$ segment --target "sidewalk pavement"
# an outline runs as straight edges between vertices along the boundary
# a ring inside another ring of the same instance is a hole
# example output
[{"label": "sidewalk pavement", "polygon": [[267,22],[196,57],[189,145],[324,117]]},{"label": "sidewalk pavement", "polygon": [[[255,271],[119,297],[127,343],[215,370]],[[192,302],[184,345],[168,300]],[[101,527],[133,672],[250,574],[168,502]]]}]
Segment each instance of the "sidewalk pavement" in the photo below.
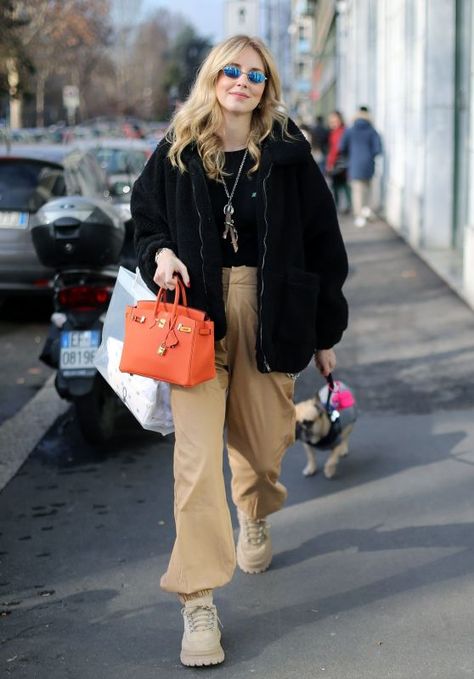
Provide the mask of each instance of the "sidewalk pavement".
[{"label": "sidewalk pavement", "polygon": [[[275,554],[272,568],[263,575],[250,576],[237,572],[231,584],[216,593],[227,659],[221,668],[189,671],[179,665],[181,622],[178,604],[157,586],[173,541],[172,494],[172,442],[139,430],[126,419],[116,441],[99,455],[82,442],[69,413],[60,418],[0,496],[0,603],[0,673],[24,679],[166,679],[181,676],[274,679],[458,679],[474,676],[472,601],[474,594],[473,486],[474,476],[474,315],[385,224],[378,222],[356,231],[348,222],[342,225],[352,265],[347,291],[351,312],[351,326],[338,350],[338,376],[355,388],[361,414],[351,437],[351,455],[340,464],[338,477],[328,482],[322,475],[303,479],[304,453],[299,443],[286,454],[281,478],[290,491],[286,508],[271,517]],[[310,366],[297,382],[297,399],[306,398],[323,384]]]}]

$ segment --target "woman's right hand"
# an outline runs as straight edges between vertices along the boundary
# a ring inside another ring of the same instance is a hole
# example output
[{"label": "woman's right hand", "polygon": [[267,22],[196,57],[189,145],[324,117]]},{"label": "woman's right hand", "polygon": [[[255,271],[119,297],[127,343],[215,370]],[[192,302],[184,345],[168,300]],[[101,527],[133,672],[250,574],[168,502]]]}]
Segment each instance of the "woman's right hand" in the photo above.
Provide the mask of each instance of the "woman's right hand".
[{"label": "woman's right hand", "polygon": [[186,286],[189,287],[190,283],[190,280],[187,268],[183,262],[179,259],[171,249],[164,249],[159,255],[156,270],[153,279],[158,286],[169,290],[174,290],[177,284],[177,276],[174,274],[180,274]]}]

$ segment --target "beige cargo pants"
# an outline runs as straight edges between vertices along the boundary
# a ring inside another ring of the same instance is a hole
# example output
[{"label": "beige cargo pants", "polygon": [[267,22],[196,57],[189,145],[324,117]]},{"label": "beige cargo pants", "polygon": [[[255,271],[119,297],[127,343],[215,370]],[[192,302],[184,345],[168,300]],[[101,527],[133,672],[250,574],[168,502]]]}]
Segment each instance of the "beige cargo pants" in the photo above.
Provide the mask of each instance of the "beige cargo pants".
[{"label": "beige cargo pants", "polygon": [[223,469],[224,429],[227,428],[227,446],[232,477],[232,498],[235,505],[251,518],[262,518],[280,509],[286,498],[286,489],[278,480],[283,454],[294,441],[295,419],[293,400],[294,381],[284,373],[260,373],[257,368],[255,354],[257,319],[257,290],[256,267],[238,267],[223,270],[224,296],[228,330],[225,338],[216,343],[216,378],[191,388],[171,387],[171,403],[175,426],[175,444],[174,457],[176,538],[167,571],[161,578],[161,586],[165,591],[188,594],[221,586],[230,581],[235,568],[235,549],[231,520],[225,492]]},{"label": "beige cargo pants", "polygon": [[364,208],[372,208],[371,192],[372,180],[351,180],[350,184],[351,188],[352,204],[353,213],[354,217],[359,217],[363,216],[362,212]]}]

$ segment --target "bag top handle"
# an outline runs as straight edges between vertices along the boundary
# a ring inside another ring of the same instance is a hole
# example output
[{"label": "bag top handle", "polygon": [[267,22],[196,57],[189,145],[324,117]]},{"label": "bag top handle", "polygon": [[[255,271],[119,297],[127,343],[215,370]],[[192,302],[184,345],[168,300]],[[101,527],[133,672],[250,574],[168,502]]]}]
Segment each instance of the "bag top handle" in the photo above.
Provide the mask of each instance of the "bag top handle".
[{"label": "bag top handle", "polygon": [[[177,309],[179,302],[181,296],[182,299],[182,303],[184,307],[187,307],[187,299],[186,292],[184,284],[181,279],[177,276],[177,284],[175,288],[175,295],[172,308],[172,317],[175,318],[177,314]],[[161,301],[164,306],[166,311],[168,311],[167,307],[167,303],[165,298],[166,292],[166,288],[160,288],[157,297],[154,310],[154,315],[156,319],[158,312],[158,308]]]}]

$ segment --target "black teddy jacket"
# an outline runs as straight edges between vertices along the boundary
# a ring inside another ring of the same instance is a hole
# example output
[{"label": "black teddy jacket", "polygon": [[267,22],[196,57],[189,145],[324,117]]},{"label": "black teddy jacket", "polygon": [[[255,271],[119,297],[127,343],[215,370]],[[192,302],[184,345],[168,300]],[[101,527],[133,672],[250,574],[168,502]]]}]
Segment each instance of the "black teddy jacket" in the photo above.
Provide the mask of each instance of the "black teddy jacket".
[{"label": "black teddy jacket", "polygon": [[[275,124],[273,132],[262,144],[262,154],[257,181],[258,273],[258,321],[256,351],[258,369],[262,372],[277,371],[296,374],[306,367],[316,349],[330,348],[339,341],[347,324],[347,305],[341,289],[347,274],[347,258],[331,193],[311,154],[309,145],[295,124],[290,120],[288,130],[294,139],[283,138],[281,128]],[[191,145],[184,150],[182,157],[188,170],[183,173],[173,167],[167,157],[169,142],[162,140],[134,185],[131,200],[131,209],[135,227],[135,242],[140,271],[151,289],[158,289],[152,278],[156,269],[154,259],[157,249],[165,247],[172,249],[188,268],[191,284],[188,294],[189,305],[206,310],[215,324],[215,339],[221,339],[227,333],[221,274],[222,265],[219,231],[215,223],[203,166],[195,147]]]}]

